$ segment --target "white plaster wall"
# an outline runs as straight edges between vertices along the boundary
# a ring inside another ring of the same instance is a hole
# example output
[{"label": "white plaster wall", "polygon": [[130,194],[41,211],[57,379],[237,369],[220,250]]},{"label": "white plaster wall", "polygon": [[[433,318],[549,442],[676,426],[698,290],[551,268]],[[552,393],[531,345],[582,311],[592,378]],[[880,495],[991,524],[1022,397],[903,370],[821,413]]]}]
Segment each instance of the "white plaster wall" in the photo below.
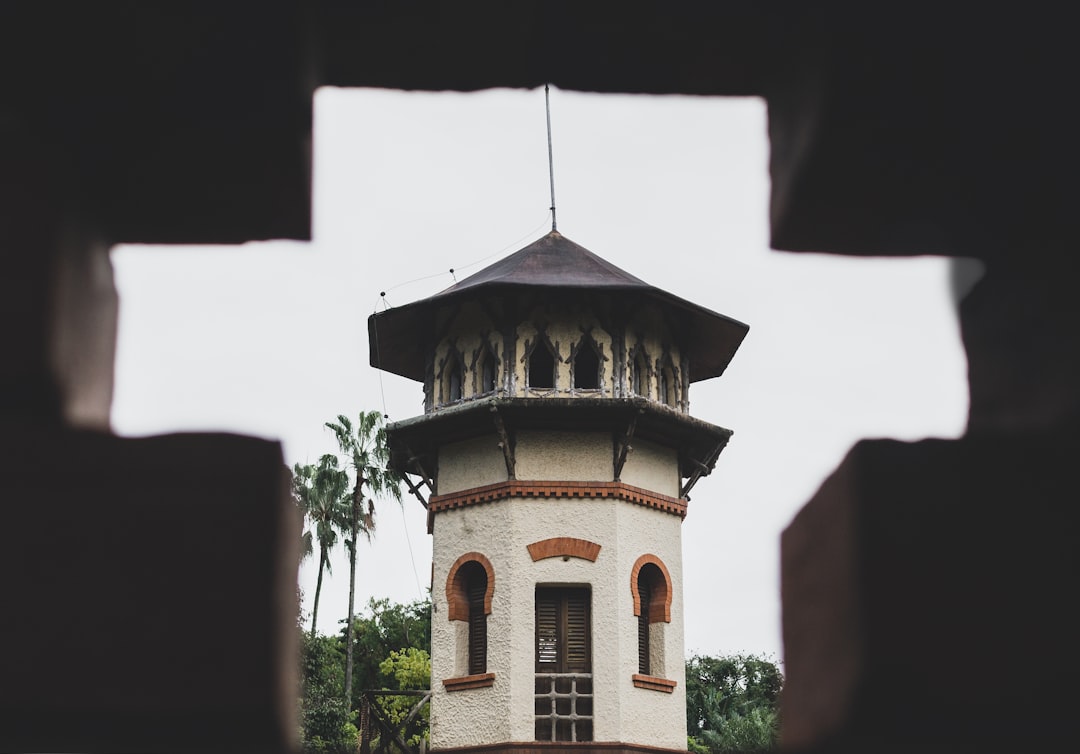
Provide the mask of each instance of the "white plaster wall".
[{"label": "white plaster wall", "polygon": [[492,434],[460,442],[447,444],[439,449],[437,488],[439,494],[448,494],[462,490],[506,481],[508,476],[503,451],[498,445],[498,437]]},{"label": "white plaster wall", "polygon": [[[511,740],[510,714],[512,642],[514,613],[510,577],[511,542],[501,535],[510,525],[510,506],[503,503],[467,507],[437,514],[434,521],[433,540],[433,580],[431,743],[432,748],[440,748],[503,742]],[[441,680],[461,675],[457,653],[457,639],[461,621],[449,622],[445,588],[448,571],[459,556],[471,551],[481,552],[489,559],[494,570],[494,586],[491,613],[488,617],[488,671],[495,674],[494,686],[447,693]]]},{"label": "white plaster wall", "polygon": [[624,483],[674,497],[678,497],[680,486],[677,462],[677,451],[642,440],[631,440],[632,449],[628,455],[620,477]]},{"label": "white plaster wall", "polygon": [[[536,585],[587,585],[591,587],[592,653],[594,684],[594,739],[684,749],[686,740],[682,662],[681,520],[676,516],[618,500],[542,499],[525,498],[474,506],[437,514],[434,529],[434,610],[432,632],[432,748],[530,740],[534,738],[534,597]],[[491,614],[488,618],[488,672],[496,673],[494,687],[446,693],[440,681],[459,673],[458,627],[446,619],[445,580],[450,567],[459,556],[470,551],[481,551],[491,562],[496,575]],[[637,620],[633,614],[630,574],[634,563],[644,553],[652,553],[664,560],[675,584],[671,624],[664,624],[662,654],[675,666],[666,671],[679,682],[673,695],[633,687],[632,675],[637,672]],[[533,542],[559,536],[579,537],[602,545],[596,563],[574,558],[550,558],[533,563],[525,546]]]},{"label": "white plaster wall", "polygon": [[524,430],[518,432],[515,449],[516,464],[515,469],[517,480],[574,481],[611,481],[613,476],[613,456],[611,433],[588,433]]},{"label": "white plaster wall", "polygon": [[[684,750],[686,746],[684,639],[684,623],[683,619],[681,519],[654,509],[624,504],[617,508],[617,525],[619,545],[619,568],[624,580],[625,609],[619,609],[619,676],[621,680],[620,730],[623,741]],[[629,573],[637,559],[646,552],[655,555],[663,561],[671,577],[673,593],[670,623],[654,624],[650,639],[662,632],[665,667],[662,673],[654,667],[653,674],[678,682],[672,694],[633,687],[632,677],[637,671],[637,619],[633,614]]]}]

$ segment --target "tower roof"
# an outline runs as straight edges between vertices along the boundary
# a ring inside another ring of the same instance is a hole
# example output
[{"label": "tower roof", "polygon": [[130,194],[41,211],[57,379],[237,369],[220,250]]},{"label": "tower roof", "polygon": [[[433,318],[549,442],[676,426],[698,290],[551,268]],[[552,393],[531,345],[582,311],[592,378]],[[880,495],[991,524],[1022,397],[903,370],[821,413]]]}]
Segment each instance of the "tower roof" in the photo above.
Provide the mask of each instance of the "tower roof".
[{"label": "tower roof", "polygon": [[514,253],[435,295],[433,299],[486,285],[503,284],[536,287],[629,289],[651,289],[647,283],[619,268],[555,231],[552,232]]},{"label": "tower roof", "polygon": [[429,298],[372,315],[368,318],[370,361],[372,366],[419,381],[423,381],[426,339],[433,329],[436,312],[440,307],[471,298],[527,291],[598,292],[625,299],[627,303],[646,302],[656,304],[678,323],[683,337],[682,349],[690,356],[690,381],[696,381],[721,375],[749,329],[745,324],[692,303],[642,281],[553,230],[545,236]]}]

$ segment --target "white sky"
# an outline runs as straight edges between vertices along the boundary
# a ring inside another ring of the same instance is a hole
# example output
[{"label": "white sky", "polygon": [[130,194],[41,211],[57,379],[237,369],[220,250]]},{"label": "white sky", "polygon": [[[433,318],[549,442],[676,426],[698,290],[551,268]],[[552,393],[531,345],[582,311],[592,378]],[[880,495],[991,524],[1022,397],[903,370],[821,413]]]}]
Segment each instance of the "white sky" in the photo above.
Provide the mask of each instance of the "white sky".
[{"label": "white sky", "polygon": [[[779,534],[857,439],[951,437],[961,434],[967,407],[966,366],[949,297],[946,262],[940,258],[871,260],[769,251],[766,112],[760,100],[595,95],[551,91],[559,229],[567,237],[653,285],[749,324],[750,333],[723,377],[691,386],[691,414],[736,432],[713,472],[695,487],[683,532],[687,652],[714,654],[748,651],[780,658]],[[384,409],[394,421],[422,413],[422,386],[369,368],[365,318],[377,308],[381,290],[393,306],[426,297],[461,279],[543,235],[550,227],[543,90],[437,94],[322,88],[315,98],[314,240],[310,243],[276,242],[230,247],[119,247],[112,252],[122,303],[113,422],[119,434],[141,435],[183,430],[227,430],[282,440],[286,462],[312,462],[335,447],[322,422],[363,409]],[[421,504],[406,495],[404,508],[382,503],[375,544],[361,550],[359,606],[375,595],[405,602],[422,596],[429,582],[431,545]],[[320,601],[320,630],[331,631],[347,612],[348,567],[341,553]],[[300,570],[307,612],[314,592],[314,563]]]}]

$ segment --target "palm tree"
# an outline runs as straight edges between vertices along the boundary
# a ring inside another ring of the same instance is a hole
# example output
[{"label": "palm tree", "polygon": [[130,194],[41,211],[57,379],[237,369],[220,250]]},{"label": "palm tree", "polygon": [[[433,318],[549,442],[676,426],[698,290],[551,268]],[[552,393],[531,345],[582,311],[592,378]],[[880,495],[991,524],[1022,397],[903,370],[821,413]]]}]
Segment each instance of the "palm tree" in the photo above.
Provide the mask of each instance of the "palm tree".
[{"label": "palm tree", "polygon": [[313,538],[319,545],[319,569],[313,605],[310,635],[315,637],[319,602],[323,580],[324,571],[332,571],[328,555],[337,541],[338,531],[348,531],[350,510],[349,495],[349,480],[346,470],[339,468],[337,455],[324,454],[315,465],[294,464],[293,473],[293,494],[306,519],[313,526],[303,534],[302,549],[305,557],[313,551]]},{"label": "palm tree", "polygon": [[[348,457],[356,475],[352,495],[347,546],[350,557],[350,579],[346,649],[345,698],[351,709],[352,674],[353,668],[354,606],[358,538],[362,534],[370,541],[374,527],[374,497],[390,497],[401,503],[399,475],[388,467],[389,455],[382,415],[376,411],[361,411],[356,426],[344,415],[338,415],[336,422],[328,422],[324,425],[332,431],[342,452]],[[369,495],[365,508],[365,487]]]}]

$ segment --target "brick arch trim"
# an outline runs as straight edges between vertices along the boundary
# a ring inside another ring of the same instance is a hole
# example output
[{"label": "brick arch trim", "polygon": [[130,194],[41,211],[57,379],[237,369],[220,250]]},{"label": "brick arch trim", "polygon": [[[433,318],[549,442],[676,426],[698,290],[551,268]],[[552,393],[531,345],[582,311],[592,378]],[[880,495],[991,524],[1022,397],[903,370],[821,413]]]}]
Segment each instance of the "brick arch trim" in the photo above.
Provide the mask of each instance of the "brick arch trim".
[{"label": "brick arch trim", "polygon": [[449,570],[446,583],[446,594],[448,606],[448,620],[458,620],[467,621],[469,617],[469,607],[462,569],[467,563],[475,562],[483,568],[487,577],[487,585],[484,598],[484,615],[490,614],[495,581],[493,566],[486,556],[478,552],[469,552],[460,556],[454,563]]},{"label": "brick arch trim", "polygon": [[602,545],[586,540],[568,537],[557,537],[543,540],[526,545],[531,558],[534,562],[542,559],[554,557],[574,557],[584,559],[595,563]]},{"label": "brick arch trim", "polygon": [[644,554],[638,558],[632,569],[630,579],[630,586],[633,599],[633,612],[635,616],[641,616],[641,597],[638,586],[638,578],[643,567],[649,564],[656,566],[663,577],[662,582],[662,588],[655,590],[649,605],[649,623],[671,622],[671,606],[673,594],[673,589],[670,575],[664,563],[656,556],[652,554]]}]

